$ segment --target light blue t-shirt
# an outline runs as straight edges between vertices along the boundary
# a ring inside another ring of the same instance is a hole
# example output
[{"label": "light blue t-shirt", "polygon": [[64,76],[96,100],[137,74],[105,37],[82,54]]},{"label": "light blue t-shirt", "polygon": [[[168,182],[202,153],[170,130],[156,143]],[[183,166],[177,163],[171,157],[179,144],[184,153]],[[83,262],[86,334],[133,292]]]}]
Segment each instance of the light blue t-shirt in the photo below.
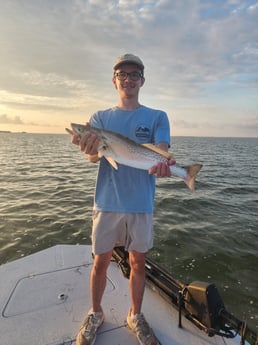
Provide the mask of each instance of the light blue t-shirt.
[{"label": "light blue t-shirt", "polygon": [[[100,211],[111,212],[134,213],[153,213],[155,189],[155,176],[150,174],[144,170],[133,168],[118,164],[118,170],[113,168],[103,156],[100,162],[97,178],[94,202],[94,209]],[[170,131],[168,118],[165,112],[141,106],[133,111],[122,110],[116,107],[108,109],[104,111],[99,111],[92,116],[90,120],[91,127],[103,128],[123,135],[133,140],[138,143],[148,143],[157,144],[164,141],[170,145]]]}]

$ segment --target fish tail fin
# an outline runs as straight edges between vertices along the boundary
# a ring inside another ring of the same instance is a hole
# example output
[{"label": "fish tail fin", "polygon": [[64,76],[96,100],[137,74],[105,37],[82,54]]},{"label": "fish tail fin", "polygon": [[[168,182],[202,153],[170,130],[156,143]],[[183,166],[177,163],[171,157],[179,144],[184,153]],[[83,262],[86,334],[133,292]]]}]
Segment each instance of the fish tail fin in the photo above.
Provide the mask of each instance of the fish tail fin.
[{"label": "fish tail fin", "polygon": [[195,190],[195,180],[198,173],[201,169],[203,165],[201,164],[195,164],[184,168],[187,170],[187,176],[188,177],[184,178],[184,181],[190,190],[193,191]]}]

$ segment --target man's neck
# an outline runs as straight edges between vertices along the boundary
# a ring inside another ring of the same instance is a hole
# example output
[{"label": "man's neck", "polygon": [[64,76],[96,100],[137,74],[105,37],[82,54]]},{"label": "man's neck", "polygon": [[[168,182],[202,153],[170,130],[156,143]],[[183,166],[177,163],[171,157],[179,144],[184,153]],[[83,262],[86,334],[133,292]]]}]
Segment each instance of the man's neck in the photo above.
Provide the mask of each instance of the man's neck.
[{"label": "man's neck", "polygon": [[117,107],[122,110],[134,110],[140,107],[141,106],[139,102],[137,101],[139,100],[135,100],[129,99],[131,100],[126,100],[122,99],[124,100],[119,100],[118,105]]}]

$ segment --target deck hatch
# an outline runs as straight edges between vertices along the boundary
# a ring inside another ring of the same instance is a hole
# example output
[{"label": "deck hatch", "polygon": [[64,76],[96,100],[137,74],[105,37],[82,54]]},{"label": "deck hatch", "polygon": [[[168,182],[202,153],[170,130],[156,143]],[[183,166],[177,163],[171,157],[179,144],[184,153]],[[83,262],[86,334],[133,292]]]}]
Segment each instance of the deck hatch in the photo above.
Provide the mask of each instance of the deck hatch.
[{"label": "deck hatch", "polygon": [[[65,308],[73,302],[82,299],[82,300],[89,299],[88,293],[88,285],[90,273],[92,265],[82,265],[79,266],[63,269],[27,276],[20,279],[12,291],[6,304],[3,310],[2,315],[7,318],[27,313],[36,312],[48,308],[59,306],[63,304]],[[114,286],[110,280],[107,280],[107,290],[111,291],[114,290]],[[81,287],[85,285],[85,290]]]}]

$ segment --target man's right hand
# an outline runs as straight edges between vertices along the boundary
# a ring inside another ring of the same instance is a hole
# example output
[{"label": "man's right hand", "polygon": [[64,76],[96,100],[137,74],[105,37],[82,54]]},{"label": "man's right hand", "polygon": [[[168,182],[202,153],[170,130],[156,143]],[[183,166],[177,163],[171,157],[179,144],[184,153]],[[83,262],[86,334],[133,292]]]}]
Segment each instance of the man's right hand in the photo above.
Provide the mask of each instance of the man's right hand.
[{"label": "man's right hand", "polygon": [[100,140],[99,140],[98,136],[90,132],[86,132],[80,137],[76,135],[75,134],[72,142],[78,145],[79,146],[81,151],[86,153],[88,155],[97,155],[98,153],[98,149]]},{"label": "man's right hand", "polygon": [[94,163],[98,161],[99,160],[98,153],[98,148],[100,140],[99,139],[96,135],[90,132],[86,132],[81,136],[72,132],[71,130],[67,129],[68,134],[69,132],[72,136],[71,142],[76,145],[79,146],[80,150],[86,154],[87,154],[89,161],[90,161]]}]

